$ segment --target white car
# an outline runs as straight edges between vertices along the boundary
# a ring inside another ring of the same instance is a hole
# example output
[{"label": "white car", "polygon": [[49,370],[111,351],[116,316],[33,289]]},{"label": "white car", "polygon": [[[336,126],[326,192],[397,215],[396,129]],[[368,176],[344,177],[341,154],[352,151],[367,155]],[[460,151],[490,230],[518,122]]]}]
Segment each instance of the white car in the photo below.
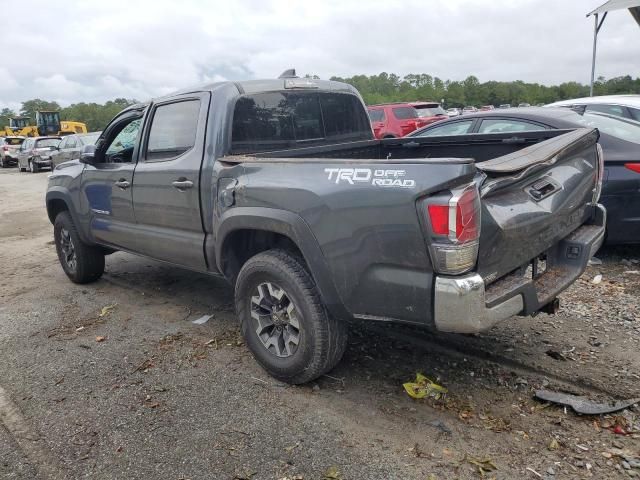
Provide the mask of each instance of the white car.
[{"label": "white car", "polygon": [[628,95],[612,95],[589,97],[560,101],[547,105],[549,107],[566,107],[571,108],[580,112],[591,111],[600,112],[633,120],[640,121],[640,95],[634,94]]},{"label": "white car", "polygon": [[446,110],[448,117],[455,117],[460,115],[461,113],[459,109],[457,108],[450,108]]}]

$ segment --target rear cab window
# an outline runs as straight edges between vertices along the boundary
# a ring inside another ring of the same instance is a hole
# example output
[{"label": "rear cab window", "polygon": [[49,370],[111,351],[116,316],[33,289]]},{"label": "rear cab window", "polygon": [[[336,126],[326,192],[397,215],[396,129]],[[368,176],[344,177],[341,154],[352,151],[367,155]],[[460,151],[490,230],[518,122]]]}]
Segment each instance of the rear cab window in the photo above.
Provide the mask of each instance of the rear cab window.
[{"label": "rear cab window", "polygon": [[24,139],[22,138],[5,138],[4,140],[4,144],[13,146],[17,146],[21,145],[24,141]]},{"label": "rear cab window", "polygon": [[232,154],[254,153],[316,145],[326,145],[345,142],[372,139],[370,122],[359,98],[351,94],[327,92],[271,92],[246,95],[239,98],[235,106],[232,125]]},{"label": "rear cab window", "polygon": [[411,119],[417,118],[419,116],[416,109],[413,107],[406,106],[408,107],[396,107],[392,109],[393,114],[396,118],[400,120]]}]

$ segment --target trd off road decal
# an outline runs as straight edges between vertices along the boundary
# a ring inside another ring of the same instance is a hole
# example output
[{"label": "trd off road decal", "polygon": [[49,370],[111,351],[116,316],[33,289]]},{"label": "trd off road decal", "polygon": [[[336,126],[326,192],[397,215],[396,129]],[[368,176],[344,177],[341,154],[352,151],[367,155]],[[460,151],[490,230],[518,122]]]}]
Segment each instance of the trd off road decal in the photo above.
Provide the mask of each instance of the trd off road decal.
[{"label": "trd off road decal", "polygon": [[390,169],[350,168],[325,168],[324,171],[328,176],[328,180],[338,184],[343,183],[347,183],[351,185],[359,184],[368,184],[381,187],[412,188],[416,185],[415,180],[405,178],[406,170]]}]

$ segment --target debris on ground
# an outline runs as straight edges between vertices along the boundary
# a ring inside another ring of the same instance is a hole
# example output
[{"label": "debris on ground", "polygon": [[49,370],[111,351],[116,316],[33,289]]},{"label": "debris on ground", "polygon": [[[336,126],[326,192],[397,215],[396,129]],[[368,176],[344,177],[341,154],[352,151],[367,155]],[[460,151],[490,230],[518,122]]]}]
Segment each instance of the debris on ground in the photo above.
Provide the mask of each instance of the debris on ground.
[{"label": "debris on ground", "polygon": [[340,473],[337,467],[336,466],[332,466],[327,469],[325,473],[324,472],[323,480],[340,480],[341,478]]},{"label": "debris on ground", "polygon": [[483,479],[488,472],[489,473],[498,469],[493,460],[487,457],[482,458],[478,458],[465,455],[464,460],[478,468],[478,472]]},{"label": "debris on ground", "polygon": [[98,315],[101,319],[102,318],[109,314],[117,305],[117,303],[115,304],[109,305],[102,307],[100,314]]},{"label": "debris on ground", "polygon": [[545,353],[552,358],[556,360],[566,361],[567,357],[562,353],[558,351],[552,349],[548,349]]},{"label": "debris on ground", "polygon": [[602,260],[596,257],[593,257],[589,260],[588,265],[592,266],[597,265],[602,265]]},{"label": "debris on ground", "polygon": [[194,324],[199,325],[200,325],[204,324],[210,320],[212,317],[213,319],[213,315],[205,315],[191,322]]},{"label": "debris on ground", "polygon": [[429,421],[429,425],[434,427],[438,429],[442,432],[447,434],[451,434],[452,432],[451,430],[443,421],[439,420],[434,420],[430,422]]},{"label": "debris on ground", "polygon": [[592,283],[598,285],[596,284],[600,284],[602,281],[603,276],[601,274],[596,274],[592,280]]},{"label": "debris on ground", "polygon": [[577,413],[589,415],[598,415],[620,411],[640,402],[640,398],[634,398],[620,401],[596,402],[589,399],[583,396],[580,396],[547,390],[536,390],[534,397],[540,400],[561,405],[569,406]]},{"label": "debris on ground", "polygon": [[447,389],[437,384],[432,380],[420,373],[417,373],[415,382],[409,382],[402,384],[406,391],[412,398],[417,399],[428,397],[438,400],[444,397],[447,393]]},{"label": "debris on ground", "polygon": [[106,337],[104,336],[96,336],[95,341],[99,343],[105,341],[106,339]]}]

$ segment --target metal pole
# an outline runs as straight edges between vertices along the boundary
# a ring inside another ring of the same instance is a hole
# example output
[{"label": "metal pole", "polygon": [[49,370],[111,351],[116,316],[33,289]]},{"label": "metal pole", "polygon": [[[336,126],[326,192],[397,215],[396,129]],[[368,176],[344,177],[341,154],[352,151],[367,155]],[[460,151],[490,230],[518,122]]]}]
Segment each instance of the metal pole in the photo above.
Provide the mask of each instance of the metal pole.
[{"label": "metal pole", "polygon": [[590,91],[590,95],[592,98],[593,94],[595,72],[596,50],[597,43],[598,27],[598,12],[594,16],[594,35],[593,42],[592,65],[591,76]]}]

